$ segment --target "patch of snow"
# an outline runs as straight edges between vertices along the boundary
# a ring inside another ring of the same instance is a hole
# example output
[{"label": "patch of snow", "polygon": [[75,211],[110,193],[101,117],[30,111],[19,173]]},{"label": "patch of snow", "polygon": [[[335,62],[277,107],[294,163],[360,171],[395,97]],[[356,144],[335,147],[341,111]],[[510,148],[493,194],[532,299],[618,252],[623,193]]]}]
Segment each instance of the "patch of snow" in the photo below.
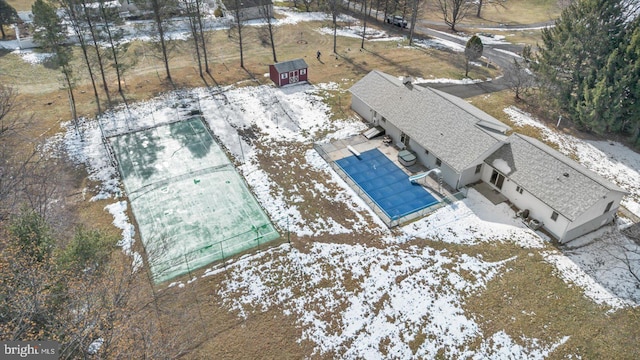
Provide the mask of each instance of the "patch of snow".
[{"label": "patch of snow", "polygon": [[[301,252],[287,246],[282,246],[245,261],[227,267],[228,279],[218,294],[226,305],[245,318],[251,310],[266,311],[273,307],[286,305],[285,315],[296,315],[303,330],[302,340],[311,340],[316,346],[313,355],[333,354],[343,358],[433,358],[438,355],[450,358],[471,357],[484,358],[493,354],[504,354],[516,358],[542,358],[567,339],[562,338],[552,345],[542,344],[539,340],[522,337],[516,340],[502,332],[486,337],[479,348],[469,347],[475,340],[485,338],[477,323],[461,308],[465,298],[483,290],[488,282],[513,258],[493,263],[467,255],[455,255],[425,247],[412,247],[405,249],[395,246],[382,249],[360,245],[326,244],[315,243],[308,252]],[[429,335],[411,346],[418,333]]]},{"label": "patch of snow", "polygon": [[511,169],[507,162],[503,159],[496,159],[492,162],[492,166],[504,174],[507,175],[511,173]]},{"label": "patch of snow", "polygon": [[40,64],[54,56],[54,54],[50,53],[41,53],[35,52],[31,50],[16,50],[11,53],[19,56],[26,62],[32,65]]},{"label": "patch of snow", "polygon": [[91,343],[87,349],[87,353],[90,355],[96,355],[100,349],[104,342],[104,339],[102,338],[98,338]]},{"label": "patch of snow", "polygon": [[[405,38],[401,37],[390,37],[386,31],[374,28],[367,28],[365,39],[369,41],[401,41]],[[363,28],[362,26],[347,27],[349,28],[342,27],[336,28],[336,35],[338,36],[356,38],[362,38]],[[321,27],[318,31],[323,34],[333,36],[334,33],[334,29],[329,27]]]},{"label": "patch of snow", "polygon": [[469,189],[467,198],[437,210],[433,213],[408,225],[402,227],[404,237],[390,238],[395,242],[404,242],[414,239],[428,239],[451,243],[471,245],[486,242],[512,242],[524,248],[542,248],[546,246],[542,237],[530,229],[518,218],[507,204],[503,203],[495,205],[474,189]]},{"label": "patch of snow", "polygon": [[428,39],[416,39],[414,42],[416,46],[428,48],[432,48],[442,50],[447,50],[457,52],[464,52],[465,46],[452,41],[447,40],[439,38],[432,38]]}]

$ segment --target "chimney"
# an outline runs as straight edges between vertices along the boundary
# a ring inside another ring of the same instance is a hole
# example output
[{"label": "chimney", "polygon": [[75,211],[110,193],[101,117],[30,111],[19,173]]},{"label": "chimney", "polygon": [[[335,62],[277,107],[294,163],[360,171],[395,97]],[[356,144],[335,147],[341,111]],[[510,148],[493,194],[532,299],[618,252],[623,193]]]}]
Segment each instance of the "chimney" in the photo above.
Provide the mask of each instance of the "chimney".
[{"label": "chimney", "polygon": [[404,85],[408,85],[412,83],[413,80],[411,76],[404,76],[402,80],[402,82]]}]

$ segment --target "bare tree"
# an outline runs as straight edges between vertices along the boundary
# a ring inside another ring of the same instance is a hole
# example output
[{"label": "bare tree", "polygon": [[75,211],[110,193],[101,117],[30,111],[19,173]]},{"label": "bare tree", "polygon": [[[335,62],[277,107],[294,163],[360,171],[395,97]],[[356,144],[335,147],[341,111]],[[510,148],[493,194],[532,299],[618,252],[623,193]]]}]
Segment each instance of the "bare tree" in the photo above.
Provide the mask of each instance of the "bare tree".
[{"label": "bare tree", "polygon": [[364,49],[364,44],[366,35],[367,25],[367,20],[369,16],[367,12],[367,0],[362,0],[362,5],[361,12],[363,9],[363,29],[361,41],[361,49]]},{"label": "bare tree", "polygon": [[[16,130],[19,125],[18,117],[10,116],[17,103],[16,99],[18,94],[14,88],[0,83],[0,140],[7,136],[12,132]],[[4,144],[4,141],[0,144]]]},{"label": "bare tree", "polygon": [[20,194],[20,188],[31,160],[37,154],[33,150],[26,153],[18,153],[14,148],[20,143],[28,143],[21,137],[21,131],[26,128],[31,122],[31,118],[26,115],[27,111],[19,107],[20,103],[17,100],[18,93],[11,87],[0,84],[0,223],[16,210],[16,206],[19,202]]},{"label": "bare tree", "polygon": [[436,4],[440,10],[443,16],[443,20],[450,28],[453,32],[457,31],[455,27],[457,24],[461,22],[468,13],[470,9],[473,5],[473,2],[466,0],[436,0]]},{"label": "bare tree", "polygon": [[325,6],[328,12],[331,14],[333,27],[333,53],[337,55],[337,18],[340,13],[342,9],[342,4],[343,4],[342,0],[325,0]]},{"label": "bare tree", "polygon": [[411,15],[410,22],[411,22],[409,34],[409,46],[413,45],[413,41],[414,35],[416,22],[418,18],[419,13],[420,14],[423,7],[424,0],[411,0]]},{"label": "bare tree", "polygon": [[124,61],[124,57],[129,47],[129,42],[123,42],[125,31],[120,25],[123,21],[119,15],[116,7],[106,6],[104,1],[99,1],[99,10],[101,14],[102,23],[100,36],[108,45],[109,50],[105,55],[108,60],[111,61],[115,70],[118,86],[118,92],[126,104],[126,100],[122,86],[124,81],[124,73],[129,67],[134,65],[135,60],[128,62]]},{"label": "bare tree", "polygon": [[242,6],[242,2],[239,0],[233,0],[232,6],[233,6],[234,21],[233,26],[237,33],[237,41],[239,46],[240,56],[240,67],[244,68],[243,38],[243,30],[245,25],[244,22],[245,15]]},{"label": "bare tree", "polygon": [[199,74],[200,78],[204,77],[203,70],[202,57],[201,52],[202,50],[200,38],[201,36],[198,17],[199,17],[200,13],[199,9],[201,0],[180,0],[183,5],[184,12],[189,22],[189,27],[191,34],[193,42],[193,47],[195,51],[195,56],[198,64]]},{"label": "bare tree", "polygon": [[134,0],[135,4],[141,9],[150,10],[152,14],[154,24],[155,34],[157,37],[157,42],[165,68],[166,78],[169,83],[173,84],[173,80],[171,76],[169,62],[170,53],[172,48],[170,38],[168,35],[168,29],[169,25],[168,21],[172,15],[178,11],[178,7],[177,0]]},{"label": "bare tree", "polygon": [[263,42],[267,42],[271,47],[274,62],[277,62],[276,50],[274,36],[275,28],[274,24],[273,7],[271,0],[260,0],[260,14],[266,25],[261,28],[261,37],[264,39]]},{"label": "bare tree", "polygon": [[528,69],[528,64],[531,54],[530,46],[526,46],[523,50],[521,59],[514,59],[513,66],[505,68],[505,78],[509,86],[509,89],[513,92],[516,99],[520,100],[522,96],[527,94],[527,93],[535,84],[535,79],[533,73]]},{"label": "bare tree", "polygon": [[[84,23],[90,37],[95,54],[99,71],[101,76],[103,87],[107,100],[108,107],[111,107],[111,98],[105,71],[105,62],[103,59],[103,52],[102,48],[99,44],[101,40],[96,24],[100,22],[101,11],[96,11],[94,3],[88,3],[87,0],[80,0],[84,17],[80,18]],[[99,5],[104,7],[104,4],[100,3]]]},{"label": "bare tree", "polygon": [[92,86],[96,103],[98,114],[102,114],[101,103],[97,88],[96,81],[88,51],[88,46],[85,35],[85,28],[82,19],[82,14],[79,7],[75,1],[61,0],[60,2],[60,6],[64,11],[65,20],[69,23],[77,39],[80,46]]},{"label": "bare tree", "polygon": [[630,241],[618,242],[614,243],[612,242],[614,249],[611,249],[609,253],[615,258],[621,262],[621,266],[635,279],[636,287],[640,287],[640,224],[635,224],[623,230],[622,232]]},{"label": "bare tree", "polygon": [[521,100],[522,96],[527,94],[528,90],[532,88],[534,84],[534,80],[533,75],[526,66],[523,60],[514,59],[513,66],[508,68],[505,72],[505,78],[509,86],[509,89],[513,92],[516,99]]}]

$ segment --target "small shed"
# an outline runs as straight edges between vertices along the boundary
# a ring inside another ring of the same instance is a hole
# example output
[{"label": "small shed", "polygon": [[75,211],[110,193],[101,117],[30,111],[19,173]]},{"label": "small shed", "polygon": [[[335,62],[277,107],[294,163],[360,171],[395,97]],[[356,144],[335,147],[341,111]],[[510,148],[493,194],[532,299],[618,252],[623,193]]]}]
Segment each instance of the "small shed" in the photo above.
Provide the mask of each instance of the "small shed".
[{"label": "small shed", "polygon": [[289,60],[291,61],[280,62],[269,66],[271,80],[279,87],[290,84],[294,84],[300,82],[307,82],[307,78],[308,72],[307,73],[308,66],[303,59]]}]

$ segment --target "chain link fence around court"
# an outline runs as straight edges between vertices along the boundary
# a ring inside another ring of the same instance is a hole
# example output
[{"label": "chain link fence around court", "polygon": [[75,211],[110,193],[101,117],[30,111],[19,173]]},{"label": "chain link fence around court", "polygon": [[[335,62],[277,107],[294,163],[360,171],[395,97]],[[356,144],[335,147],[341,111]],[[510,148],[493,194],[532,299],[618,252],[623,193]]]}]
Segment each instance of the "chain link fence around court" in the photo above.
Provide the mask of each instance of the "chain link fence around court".
[{"label": "chain link fence around court", "polygon": [[239,174],[206,125],[198,116],[186,120],[166,124],[109,138],[137,225],[145,249],[153,280],[157,283],[179,276],[211,263],[248,250],[280,237],[278,231],[251,192],[246,180]]},{"label": "chain link fence around court", "polygon": [[435,211],[445,206],[449,205],[466,197],[466,188],[454,194],[444,197],[437,203],[418,210],[392,217],[388,216],[376,202],[335,162],[320,144],[316,143],[312,146],[316,151],[344,181],[348,184],[351,189],[355,191],[380,219],[390,228],[397,226],[412,220],[417,219]]},{"label": "chain link fence around court", "polygon": [[[233,256],[252,249],[256,249],[260,250],[275,240],[281,238],[280,233],[269,223],[267,223],[231,237],[212,243],[194,250],[187,251],[180,256],[165,260],[162,260],[162,255],[153,254],[153,251],[147,253],[148,261],[151,265],[152,275],[154,282],[159,283],[163,281],[168,280],[180,275],[189,274],[193,271],[219,261],[224,261]],[[288,234],[290,229],[283,230]]]}]

